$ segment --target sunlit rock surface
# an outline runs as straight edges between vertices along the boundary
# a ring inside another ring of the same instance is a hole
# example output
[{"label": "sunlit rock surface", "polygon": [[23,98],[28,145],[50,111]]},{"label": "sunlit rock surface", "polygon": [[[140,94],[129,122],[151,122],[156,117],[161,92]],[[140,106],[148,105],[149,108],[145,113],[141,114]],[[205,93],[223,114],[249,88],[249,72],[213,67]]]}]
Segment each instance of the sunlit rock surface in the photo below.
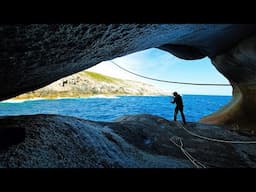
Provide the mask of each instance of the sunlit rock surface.
[{"label": "sunlit rock surface", "polygon": [[47,98],[47,99],[66,98],[76,98],[93,96],[98,95],[116,96],[125,95],[158,95],[156,96],[163,95],[172,95],[172,92],[164,90],[152,85],[136,81],[126,80],[115,78],[92,72],[87,71],[83,71],[72,75],[71,76],[65,77],[40,89],[23,94],[19,95],[11,100],[22,99]]},{"label": "sunlit rock surface", "polygon": [[[177,127],[175,123],[159,117],[150,115],[143,115],[125,116],[118,119],[114,122],[94,122],[67,116],[47,115],[35,115],[29,116],[2,117],[0,120],[0,128],[6,128],[25,129],[25,139],[19,143],[15,143],[5,148],[0,150],[0,167],[14,167],[12,168],[23,167],[29,168],[56,167],[60,168],[67,167],[92,168],[107,168],[111,167],[134,168],[193,168],[194,166],[184,155],[181,150],[168,140],[173,136],[177,136],[181,137],[185,148],[191,155],[207,167],[256,167],[256,154],[255,145],[233,144],[226,144],[207,141],[194,137],[188,134],[182,129]],[[256,140],[256,137],[251,137],[243,136],[220,127],[195,123],[188,123],[188,129],[198,134],[226,140]]]},{"label": "sunlit rock surface", "polygon": [[236,46],[224,53],[216,56],[212,58],[212,61],[215,66],[230,82],[233,88],[233,97],[232,101],[218,112],[212,115],[206,117],[201,120],[201,122],[221,125],[226,124],[237,126],[238,129],[251,130],[251,134],[255,134],[256,130],[256,120],[255,116],[256,106],[256,46],[256,35],[242,41]]}]

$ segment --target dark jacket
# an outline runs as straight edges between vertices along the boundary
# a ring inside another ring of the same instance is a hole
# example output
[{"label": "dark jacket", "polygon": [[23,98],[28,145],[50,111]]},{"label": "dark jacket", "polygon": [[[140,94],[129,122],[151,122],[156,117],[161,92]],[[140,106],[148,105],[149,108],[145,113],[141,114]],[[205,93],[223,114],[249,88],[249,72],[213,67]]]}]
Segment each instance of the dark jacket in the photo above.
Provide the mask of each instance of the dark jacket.
[{"label": "dark jacket", "polygon": [[183,107],[183,103],[182,98],[180,95],[178,95],[174,97],[174,100],[170,103],[176,103],[177,107]]}]

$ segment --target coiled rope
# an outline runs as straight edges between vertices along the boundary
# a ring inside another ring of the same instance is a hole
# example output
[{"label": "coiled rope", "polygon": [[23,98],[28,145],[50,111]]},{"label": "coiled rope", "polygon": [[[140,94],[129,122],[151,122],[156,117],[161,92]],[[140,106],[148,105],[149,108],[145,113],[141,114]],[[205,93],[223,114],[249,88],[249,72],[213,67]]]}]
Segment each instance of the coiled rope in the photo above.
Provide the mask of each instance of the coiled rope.
[{"label": "coiled rope", "polygon": [[119,65],[115,62],[111,60],[109,61],[114,64],[114,65],[127,72],[137,76],[140,77],[151,80],[162,82],[168,83],[179,84],[190,85],[205,86],[232,86],[229,84],[214,84],[198,83],[182,82],[172,81],[164,80],[153,78],[138,74],[139,73],[135,73],[124,68]]}]

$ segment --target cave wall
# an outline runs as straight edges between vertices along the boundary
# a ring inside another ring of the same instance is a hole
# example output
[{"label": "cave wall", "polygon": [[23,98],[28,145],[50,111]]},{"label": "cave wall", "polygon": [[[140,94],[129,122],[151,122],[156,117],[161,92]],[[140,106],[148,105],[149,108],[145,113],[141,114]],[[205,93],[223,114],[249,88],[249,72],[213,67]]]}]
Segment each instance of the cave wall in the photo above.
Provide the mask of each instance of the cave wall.
[{"label": "cave wall", "polygon": [[33,24],[29,25],[0,25],[0,80],[1,84],[0,95],[0,100],[8,99],[17,95],[43,87],[59,79],[90,67],[100,62],[112,59],[132,53],[150,48],[156,47],[170,52],[175,55],[185,59],[197,59],[198,57],[211,56],[215,55],[220,52],[227,49],[237,42],[256,31],[256,25],[228,24],[108,24]]},{"label": "cave wall", "polygon": [[219,72],[223,74],[230,82],[233,88],[233,99],[229,104],[225,106],[219,111],[202,119],[201,122],[206,123],[224,125],[230,124],[239,129],[239,128],[251,130],[256,130],[256,120],[255,116],[256,106],[256,35],[254,35],[240,42],[235,46],[227,51],[221,54],[215,56],[211,58],[213,64]]}]

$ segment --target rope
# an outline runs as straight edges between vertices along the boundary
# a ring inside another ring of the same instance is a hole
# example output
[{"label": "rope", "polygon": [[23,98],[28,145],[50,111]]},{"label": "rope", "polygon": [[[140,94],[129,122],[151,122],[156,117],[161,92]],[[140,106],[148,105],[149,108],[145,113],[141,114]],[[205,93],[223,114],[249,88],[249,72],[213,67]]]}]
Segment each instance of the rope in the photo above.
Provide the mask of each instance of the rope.
[{"label": "rope", "polygon": [[[201,163],[201,162],[196,159],[184,149],[183,144],[181,137],[174,136],[169,140],[177,147],[178,147],[191,163],[197,168],[207,168],[206,166]],[[256,144],[256,141],[232,141],[219,139],[211,138],[199,135],[190,131],[183,126],[178,122],[176,122],[177,126],[183,129],[191,135],[196,137],[210,141],[225,143],[240,144]]]},{"label": "rope", "polygon": [[236,141],[226,140],[211,138],[199,135],[190,131],[183,126],[178,122],[176,122],[177,126],[183,129],[188,133],[193,136],[206,140],[216,142],[225,143],[240,144],[256,144],[256,141]]},{"label": "rope", "polygon": [[183,82],[171,81],[158,79],[145,76],[135,73],[124,68],[120,66],[116,63],[113,61],[109,61],[111,62],[118,67],[123,70],[134,75],[147,79],[156,81],[168,83],[179,84],[192,85],[207,86],[230,86],[230,84],[214,84],[198,83]]},{"label": "rope", "polygon": [[[230,86],[230,84],[210,84],[198,83],[182,82],[170,81],[153,78],[141,75],[128,70],[120,66],[116,63],[113,61],[109,61],[111,62],[116,66],[123,70],[136,76],[151,80],[168,83],[179,84],[191,85],[210,86]],[[191,163],[197,168],[206,168],[206,166],[196,159],[184,149],[182,140],[180,137],[174,136],[169,140],[177,147],[178,147]],[[177,126],[183,129],[188,133],[193,136],[210,141],[223,143],[242,144],[256,144],[256,141],[236,141],[226,140],[211,138],[199,135],[190,131],[183,126],[178,122],[176,122]],[[179,142],[179,144],[176,142],[175,141],[175,140]]]},{"label": "rope", "polygon": [[[178,147],[193,165],[197,168],[206,168],[206,166],[204,165],[193,157],[193,156],[189,154],[190,153],[186,151],[183,147],[183,143],[181,138],[179,137],[173,136],[170,140],[174,145]],[[179,144],[176,142],[175,141],[176,139],[179,143]]]}]

